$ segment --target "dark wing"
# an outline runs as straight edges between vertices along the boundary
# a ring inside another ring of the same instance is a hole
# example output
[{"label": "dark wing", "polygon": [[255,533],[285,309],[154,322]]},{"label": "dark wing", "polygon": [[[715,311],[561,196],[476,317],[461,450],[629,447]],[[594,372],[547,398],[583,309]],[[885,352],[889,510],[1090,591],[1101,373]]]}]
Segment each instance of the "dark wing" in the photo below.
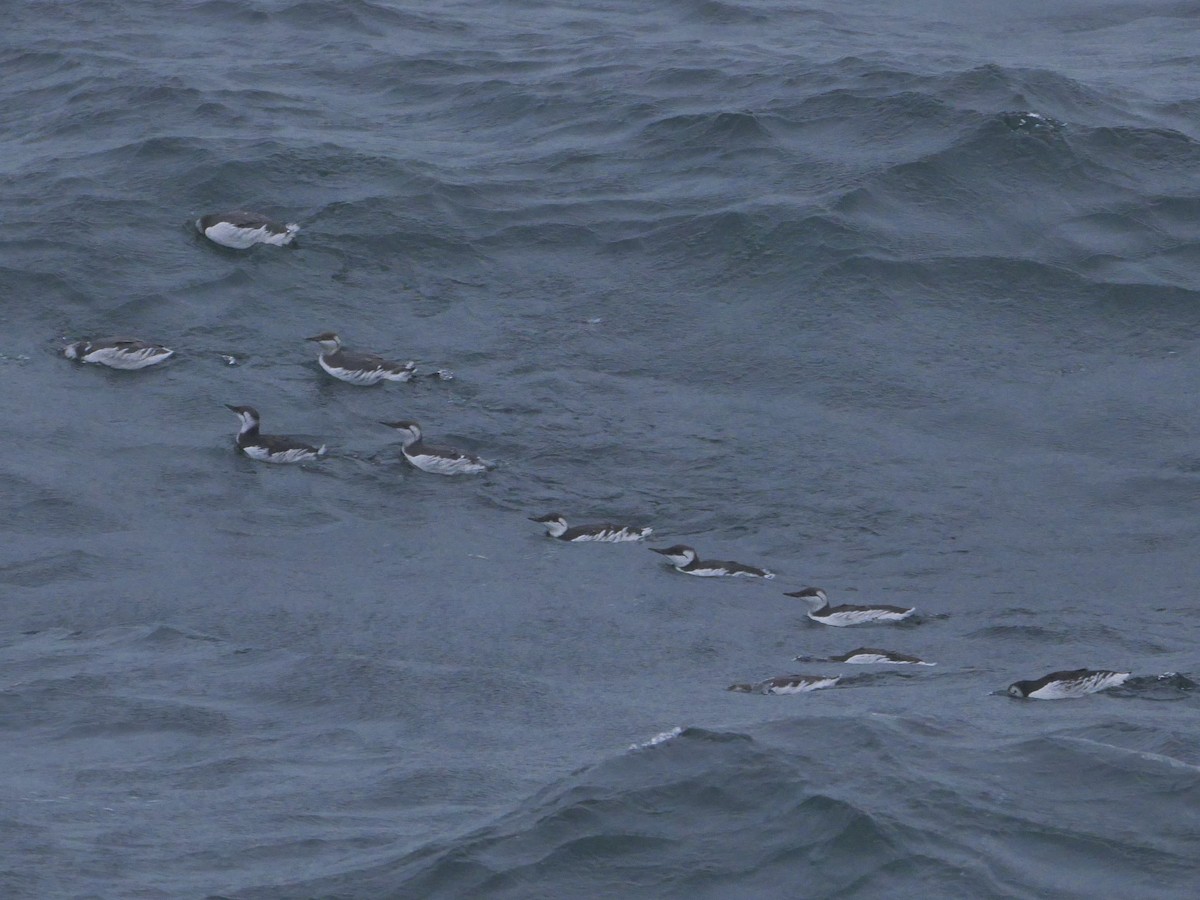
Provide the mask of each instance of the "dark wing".
[{"label": "dark wing", "polygon": [[840,605],[822,611],[822,614],[844,612],[867,611],[885,611],[899,613],[904,613],[908,612],[913,608],[888,605],[872,605],[868,606],[858,605]]},{"label": "dark wing", "polygon": [[282,453],[292,450],[305,450],[314,453],[318,453],[318,448],[289,437],[273,435],[259,435],[256,443],[267,448],[271,454]]},{"label": "dark wing", "polygon": [[428,455],[435,455],[444,457],[448,459],[466,460],[478,463],[479,458],[460,449],[446,446],[425,444],[423,441],[408,448],[408,453],[415,456]]},{"label": "dark wing", "polygon": [[227,222],[239,228],[254,228],[265,227],[276,232],[282,232],[286,229],[271,221],[261,214],[240,210],[235,210],[226,213],[207,216],[202,219],[202,224],[205,228],[222,221]]},{"label": "dark wing", "polygon": [[739,563],[734,561],[711,561],[705,560],[701,562],[703,566],[714,567],[722,567],[731,572],[742,572],[757,575],[763,575],[766,571],[761,568]]},{"label": "dark wing", "polygon": [[388,360],[376,354],[365,352],[352,352],[340,351],[329,358],[332,364],[351,370],[362,370],[366,371],[382,369],[398,372],[402,372],[409,368],[408,365]]},{"label": "dark wing", "polygon": [[623,527],[612,523],[601,523],[577,526],[569,528],[562,536],[562,540],[571,540],[586,535],[602,535],[610,533],[615,534],[624,531]]}]

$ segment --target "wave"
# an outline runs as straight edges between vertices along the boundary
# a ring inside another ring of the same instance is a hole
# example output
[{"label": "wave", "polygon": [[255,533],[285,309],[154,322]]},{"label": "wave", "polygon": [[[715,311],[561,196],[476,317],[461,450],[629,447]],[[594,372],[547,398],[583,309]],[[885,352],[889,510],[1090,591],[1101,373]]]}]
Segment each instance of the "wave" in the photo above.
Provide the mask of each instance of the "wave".
[{"label": "wave", "polygon": [[459,839],[432,845],[393,862],[317,881],[247,891],[245,898],[330,893],[429,897],[630,896],[684,897],[750,896],[931,893],[936,896],[1073,895],[1084,890],[1133,891],[1152,870],[1161,896],[1183,896],[1189,882],[1196,837],[1187,828],[1190,807],[1200,798],[1200,766],[1174,755],[1152,731],[1131,726],[1070,729],[1035,740],[981,740],[967,730],[930,729],[926,722],[883,716],[857,720],[825,717],[763,726],[749,733],[686,728],[559,780],[493,823]]},{"label": "wave", "polygon": [[[1197,102],[1186,93],[1190,49],[1100,34],[1154,52],[1132,67],[1121,55],[1040,59],[1037,67],[990,64],[996,44],[971,52],[968,32],[911,21],[742,0],[674,0],[654,8],[469,3],[439,10],[385,0],[197,0],[181,5],[16,3],[2,64],[10,142],[0,168],[7,334],[3,370],[21,428],[4,461],[7,617],[0,716],[17,734],[12,770],[39,790],[0,824],[22,840],[13,864],[51,880],[9,894],[207,893],[260,882],[262,896],[1098,896],[1194,894],[1196,770],[1192,689],[1162,680],[1074,703],[1024,704],[984,695],[1070,651],[1077,664],[1188,668],[1187,557],[1197,464],[1190,442],[1188,364],[1200,288]],[[555,510],[653,523],[662,537],[872,596],[917,597],[939,620],[899,634],[941,665],[919,681],[869,674],[811,698],[737,699],[720,690],[734,678],[783,672],[793,653],[846,650],[770,588],[681,578],[638,547],[561,547],[516,515]],[[364,392],[324,380],[302,338],[324,328],[458,370],[459,381]],[[401,414],[506,463],[494,478],[451,484],[404,468],[374,422]],[[256,467],[232,454],[225,402],[255,402],[279,431],[309,434],[345,455],[314,472]],[[59,337],[130,332],[179,344],[177,362],[145,379],[71,367],[51,354]],[[248,206],[304,225],[294,251],[234,253],[206,246],[190,223],[201,213]],[[162,618],[183,624],[91,633],[21,631]]]}]

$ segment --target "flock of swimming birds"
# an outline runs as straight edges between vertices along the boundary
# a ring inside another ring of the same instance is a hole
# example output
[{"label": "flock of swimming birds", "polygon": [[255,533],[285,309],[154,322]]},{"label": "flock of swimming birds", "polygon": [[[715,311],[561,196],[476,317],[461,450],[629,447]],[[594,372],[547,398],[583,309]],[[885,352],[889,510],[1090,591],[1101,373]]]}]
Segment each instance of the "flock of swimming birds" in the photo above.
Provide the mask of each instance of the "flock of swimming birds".
[{"label": "flock of swimming birds", "polygon": [[[368,386],[387,381],[407,382],[420,377],[452,378],[454,374],[441,369],[422,377],[414,362],[394,362],[372,353],[346,350],[336,332],[325,332],[306,339],[319,345],[318,365],[332,377],[354,385]],[[203,216],[195,222],[197,230],[213,243],[242,251],[258,244],[287,246],[301,229],[297,224],[280,224],[260,214],[239,210]],[[493,468],[495,464],[457,448],[426,444],[420,424],[413,420],[380,422],[400,433],[401,453],[412,466],[426,472],[447,476],[480,474]],[[306,463],[324,456],[327,450],[285,436],[262,434],[260,413],[251,406],[227,405],[240,419],[235,442],[238,451],[251,459],[274,464]],[[67,345],[62,352],[68,359],[124,370],[138,370],[160,364],[175,355],[171,348],[133,338],[82,339]],[[1132,677],[1130,672],[1079,669],[1054,672],[1037,679],[1013,682],[1005,693],[1016,698],[1043,699],[1075,698],[1123,684]],[[808,607],[807,617],[817,623],[837,627],[899,623],[914,618],[917,608],[886,605],[831,605],[824,590],[812,587],[784,594],[799,599]],[[651,528],[606,523],[568,527],[566,518],[558,512],[531,518],[545,527],[548,537],[566,542],[623,542],[643,540],[653,532]],[[665,557],[677,572],[702,577],[775,578],[769,570],[732,561],[700,559],[692,547],[681,544],[651,550]],[[760,682],[731,685],[727,690],[744,693],[781,694],[804,693],[837,685],[842,676],[797,674],[774,677]],[[935,665],[917,657],[885,649],[864,647],[823,659],[796,657],[796,661],[844,664]]]}]

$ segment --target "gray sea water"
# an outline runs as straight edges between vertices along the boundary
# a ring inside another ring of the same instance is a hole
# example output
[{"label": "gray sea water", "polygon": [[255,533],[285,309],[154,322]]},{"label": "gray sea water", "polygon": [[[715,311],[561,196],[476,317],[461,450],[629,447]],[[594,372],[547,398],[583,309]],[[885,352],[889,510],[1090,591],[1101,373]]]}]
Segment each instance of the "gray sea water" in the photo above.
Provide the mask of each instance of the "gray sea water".
[{"label": "gray sea water", "polygon": [[[0,530],[0,895],[6,898],[901,898],[1194,898],[1200,880],[1200,694],[1175,681],[1058,703],[1020,702],[991,692],[1063,668],[1199,674],[1200,32],[1200,2],[794,3],[758,0],[413,3],[409,0],[12,0],[0,33]],[[656,541],[775,569],[773,582],[682,577],[642,545],[562,545],[525,518],[555,509],[577,523],[612,520],[654,525]],[[360,388],[327,379],[305,337],[332,328],[360,348],[455,371],[457,379]],[[500,463],[483,478],[441,478],[407,468],[382,420],[400,418]],[[331,457],[309,467],[267,467],[232,452],[236,421],[223,404],[256,405],[266,430],[328,443]],[[199,214],[249,207],[304,227],[294,247],[225,251],[195,234]],[[121,373],[62,359],[65,340],[118,333],[168,343],[178,356],[158,369]],[[819,627],[784,593],[813,584],[837,602],[918,605],[916,625],[851,629]],[[795,672],[854,675],[832,690],[784,697],[727,693],[728,684]],[[919,654],[938,666],[904,670],[792,662],[867,645]]]}]

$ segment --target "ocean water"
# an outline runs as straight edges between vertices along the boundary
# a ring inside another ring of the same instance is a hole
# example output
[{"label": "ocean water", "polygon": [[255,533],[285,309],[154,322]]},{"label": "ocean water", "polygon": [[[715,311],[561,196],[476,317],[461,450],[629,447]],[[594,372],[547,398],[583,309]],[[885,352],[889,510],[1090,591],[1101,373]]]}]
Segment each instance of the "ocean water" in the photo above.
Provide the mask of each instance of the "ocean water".
[{"label": "ocean water", "polygon": [[[407,0],[18,0],[0,31],[0,410],[0,894],[6,898],[401,898],[1194,897],[1200,878],[1200,693],[1169,673],[1198,676],[1200,279],[1200,2],[790,4],[772,0],[412,3]],[[526,519],[555,509],[576,523],[610,520],[654,525],[655,541],[775,569],[772,582],[682,577],[642,545],[566,545]],[[328,380],[305,337],[332,328],[355,346],[455,371],[456,379],[362,388]],[[236,456],[228,403],[257,406],[265,429],[329,444],[331,457],[308,467],[271,467]],[[384,421],[400,418],[500,464],[483,478],[440,478],[407,468]],[[1137,686],[1063,703],[1020,702],[993,694],[1013,681],[1086,665],[1147,676]],[[200,214],[249,207],[304,228],[292,247],[226,251],[194,232]],[[843,630],[811,624],[784,591],[821,585],[835,602],[918,605],[916,624]],[[158,369],[121,373],[62,359],[66,340],[118,334],[165,342],[178,356]],[[796,672],[849,675],[836,688],[793,697],[728,693],[727,685]],[[919,654],[938,666],[890,669],[793,662],[867,645]]]}]

